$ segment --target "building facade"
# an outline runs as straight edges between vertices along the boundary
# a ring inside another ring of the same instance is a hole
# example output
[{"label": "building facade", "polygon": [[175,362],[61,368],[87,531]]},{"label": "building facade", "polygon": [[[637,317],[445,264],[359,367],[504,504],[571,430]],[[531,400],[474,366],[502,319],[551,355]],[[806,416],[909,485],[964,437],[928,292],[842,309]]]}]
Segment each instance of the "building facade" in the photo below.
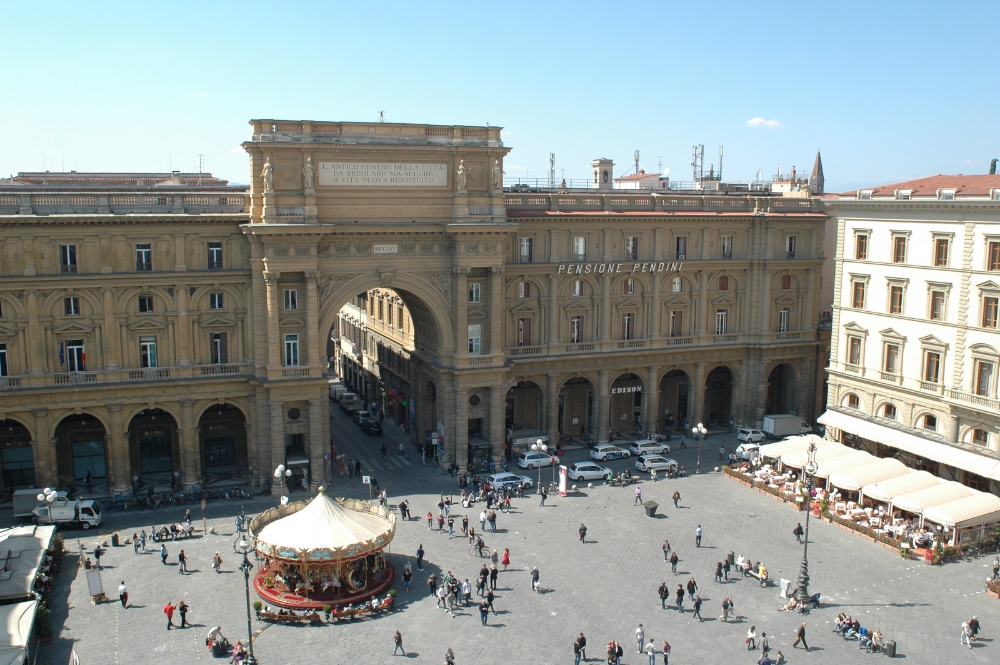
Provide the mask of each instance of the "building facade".
[{"label": "building facade", "polygon": [[1000,414],[997,385],[1000,338],[997,327],[1000,296],[1000,176],[936,176],[855,192],[825,201],[838,227],[833,335],[829,373],[828,410],[820,420],[828,425],[828,435],[883,457],[896,456],[909,465],[981,490],[1000,493],[1000,457],[998,453]]},{"label": "building facade", "polygon": [[[810,419],[823,355],[817,334],[824,214],[817,199],[719,187],[712,191],[504,190],[500,128],[486,127],[254,120],[249,141],[250,190],[168,174],[102,181],[13,179],[0,185],[0,400],[4,486],[81,484],[89,478],[119,492],[166,484],[193,486],[227,475],[264,483],[279,463],[294,469],[293,483],[313,487],[321,481],[330,444],[327,387],[330,356],[346,347],[378,385],[367,386],[386,409],[389,392],[417,441],[432,430],[439,434],[441,463],[466,466],[472,441],[486,442],[493,461],[504,456],[505,429],[541,428],[554,442],[565,435],[606,442],[616,433],[651,432],[669,416],[682,423],[755,424],[768,412],[795,412]],[[344,327],[343,310],[351,302],[358,310],[357,331]],[[393,308],[395,324],[371,315],[380,302]]]}]

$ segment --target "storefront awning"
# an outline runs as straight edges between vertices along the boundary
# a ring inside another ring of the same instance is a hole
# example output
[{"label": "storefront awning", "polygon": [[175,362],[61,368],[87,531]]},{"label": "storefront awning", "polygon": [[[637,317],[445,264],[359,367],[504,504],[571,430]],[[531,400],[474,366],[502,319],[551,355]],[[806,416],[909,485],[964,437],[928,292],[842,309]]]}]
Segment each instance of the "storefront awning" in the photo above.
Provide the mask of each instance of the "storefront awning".
[{"label": "storefront awning", "polygon": [[993,458],[967,451],[950,444],[931,440],[834,409],[829,409],[817,420],[820,423],[866,439],[902,450],[919,458],[931,460],[994,480],[1000,480],[1000,462]]},{"label": "storefront awning", "polygon": [[[818,463],[855,452],[855,450],[837,442],[825,440],[821,440],[816,446],[815,458]],[[789,466],[800,469],[808,462],[809,454],[807,449],[803,449],[781,455],[781,462],[783,466]]]},{"label": "storefront awning", "polygon": [[929,508],[923,512],[923,520],[947,527],[960,528],[1000,522],[1000,497],[989,493],[982,492],[956,501]]},{"label": "storefront awning", "polygon": [[876,459],[866,464],[842,470],[831,474],[829,478],[830,485],[849,492],[858,491],[864,486],[908,474],[908,469],[903,463],[895,459],[887,458],[885,459]]},{"label": "storefront awning", "polygon": [[927,509],[964,498],[973,495],[976,491],[960,483],[953,481],[948,481],[939,485],[896,497],[892,501],[890,506],[910,513],[921,514]]},{"label": "storefront awning", "polygon": [[850,454],[838,456],[818,463],[818,468],[815,476],[819,478],[827,479],[834,473],[846,469],[854,468],[876,460],[877,458],[863,451],[854,450]]},{"label": "storefront awning", "polygon": [[926,471],[912,470],[908,474],[863,486],[861,490],[862,495],[875,501],[887,503],[896,497],[928,488],[940,485],[944,480]]},{"label": "storefront awning", "polygon": [[818,446],[824,443],[824,439],[815,435],[809,434],[805,435],[790,437],[784,440],[760,446],[759,452],[762,457],[770,459],[779,459],[786,454],[806,450],[811,442]]}]

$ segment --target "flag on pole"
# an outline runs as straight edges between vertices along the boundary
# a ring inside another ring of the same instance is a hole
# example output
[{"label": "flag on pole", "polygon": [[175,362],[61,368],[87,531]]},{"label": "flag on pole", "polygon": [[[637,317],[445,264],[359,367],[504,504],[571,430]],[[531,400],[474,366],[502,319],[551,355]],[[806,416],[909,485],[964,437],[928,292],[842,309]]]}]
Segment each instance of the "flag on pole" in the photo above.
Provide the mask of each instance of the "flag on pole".
[{"label": "flag on pole", "polygon": [[65,364],[65,355],[64,342],[60,342],[59,353],[59,361],[61,366]]}]

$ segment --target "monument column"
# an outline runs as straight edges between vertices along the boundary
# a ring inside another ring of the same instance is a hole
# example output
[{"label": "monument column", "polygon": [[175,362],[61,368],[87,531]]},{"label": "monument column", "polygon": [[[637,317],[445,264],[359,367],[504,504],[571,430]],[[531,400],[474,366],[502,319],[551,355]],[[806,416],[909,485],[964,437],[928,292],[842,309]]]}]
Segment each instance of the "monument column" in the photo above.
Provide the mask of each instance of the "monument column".
[{"label": "monument column", "polygon": [[102,287],[104,317],[103,352],[105,363],[105,370],[114,371],[119,368],[118,357],[119,349],[117,341],[117,328],[115,324],[114,287]]},{"label": "monument column", "polygon": [[609,414],[610,404],[609,383],[608,378],[609,372],[606,370],[599,370],[598,377],[596,415],[597,422],[595,424],[596,430],[595,435],[596,443],[609,443]]},{"label": "monument column", "polygon": [[504,457],[505,443],[504,418],[504,394],[502,386],[493,385],[490,390],[490,428],[491,460],[497,462],[501,461]]},{"label": "monument column", "polygon": [[318,315],[319,309],[316,272],[308,272],[306,276],[306,336],[308,355],[306,364],[310,369],[310,376],[321,376],[325,354],[320,354],[318,322]]},{"label": "monument column", "polygon": [[703,422],[704,401],[705,393],[705,369],[706,363],[702,362],[696,364],[692,387],[690,392],[692,401],[688,411],[691,415],[688,431],[697,424]]},{"label": "monument column", "polygon": [[42,487],[58,485],[58,474],[55,450],[55,439],[49,438],[49,421],[47,409],[36,409],[32,411],[34,418],[34,438],[31,442],[36,476],[36,486]]},{"label": "monument column", "polygon": [[109,461],[113,460],[113,464],[109,465],[109,480],[114,492],[125,492],[131,489],[132,483],[130,464],[130,459],[127,434],[123,421],[121,404],[112,404],[108,406],[109,412],[109,430],[108,438],[109,448],[108,455]]},{"label": "monument column", "polygon": [[469,398],[468,391],[456,385],[455,390],[455,429],[453,438],[455,442],[455,462],[460,472],[464,472],[468,464],[468,422]]}]

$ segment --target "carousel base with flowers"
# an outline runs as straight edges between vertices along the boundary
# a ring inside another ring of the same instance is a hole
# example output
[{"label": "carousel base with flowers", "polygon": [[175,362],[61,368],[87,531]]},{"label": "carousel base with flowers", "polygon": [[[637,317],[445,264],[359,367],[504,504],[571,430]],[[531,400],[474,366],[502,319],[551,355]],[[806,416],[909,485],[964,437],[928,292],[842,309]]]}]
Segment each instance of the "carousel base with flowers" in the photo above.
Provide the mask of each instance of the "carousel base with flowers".
[{"label": "carousel base with flowers", "polygon": [[392,601],[387,592],[394,582],[395,572],[384,553],[395,532],[395,515],[387,507],[360,500],[327,497],[324,487],[320,487],[317,496],[307,501],[299,501],[265,511],[251,521],[250,532],[254,536],[257,555],[262,562],[253,580],[254,588],[266,606],[291,610],[320,610],[329,605],[335,616],[362,607],[377,611],[391,607]]}]

